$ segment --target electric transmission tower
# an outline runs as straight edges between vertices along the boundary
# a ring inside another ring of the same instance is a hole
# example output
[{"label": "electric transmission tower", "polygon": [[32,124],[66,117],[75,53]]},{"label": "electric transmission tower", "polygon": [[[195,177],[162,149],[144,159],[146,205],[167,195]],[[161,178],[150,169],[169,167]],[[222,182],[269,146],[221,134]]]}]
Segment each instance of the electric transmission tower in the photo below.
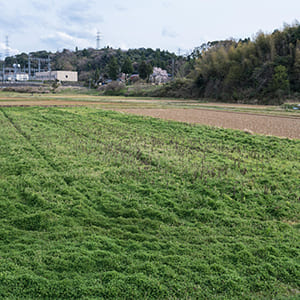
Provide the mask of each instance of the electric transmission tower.
[{"label": "electric transmission tower", "polygon": [[99,31],[97,31],[96,42],[97,42],[96,45],[96,49],[99,50],[100,50],[100,46],[101,36],[101,32]]},{"label": "electric transmission tower", "polygon": [[5,42],[6,47],[5,50],[5,57],[9,57],[10,55],[10,53],[9,48],[10,50],[9,45],[9,38],[7,34]]}]

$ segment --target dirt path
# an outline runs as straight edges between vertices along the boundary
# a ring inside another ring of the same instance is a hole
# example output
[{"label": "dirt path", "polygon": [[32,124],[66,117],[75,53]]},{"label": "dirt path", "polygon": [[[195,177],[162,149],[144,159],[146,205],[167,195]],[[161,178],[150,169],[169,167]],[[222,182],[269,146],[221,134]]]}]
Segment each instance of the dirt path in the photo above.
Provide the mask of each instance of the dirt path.
[{"label": "dirt path", "polygon": [[149,116],[169,120],[173,120],[190,123],[196,123],[220,127],[243,130],[249,130],[255,133],[267,135],[272,135],[282,137],[286,137],[300,139],[300,118],[294,118],[275,116],[271,116],[254,114],[230,112],[214,111],[203,109],[116,109],[119,111],[141,115]]}]

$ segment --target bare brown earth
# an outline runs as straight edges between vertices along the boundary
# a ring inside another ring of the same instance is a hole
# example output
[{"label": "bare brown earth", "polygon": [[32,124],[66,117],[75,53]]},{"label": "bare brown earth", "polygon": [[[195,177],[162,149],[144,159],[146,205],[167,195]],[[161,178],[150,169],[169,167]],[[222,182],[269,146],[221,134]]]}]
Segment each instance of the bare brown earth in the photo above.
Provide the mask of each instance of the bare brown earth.
[{"label": "bare brown earth", "polygon": [[248,131],[259,134],[270,135],[300,139],[300,120],[299,118],[271,116],[255,114],[230,112],[206,110],[207,109],[117,109],[120,111],[141,115],[149,116],[169,120],[173,120],[190,123],[196,123],[226,128],[236,129]]},{"label": "bare brown earth", "polygon": [[[101,108],[120,111],[135,114],[154,117],[169,120],[181,121],[182,122],[203,124],[225,128],[237,129],[260,134],[300,139],[300,118],[298,114],[293,116],[284,115],[269,115],[264,113],[263,109],[271,107],[259,106],[255,106],[259,111],[254,113],[248,112],[235,112],[215,109],[211,109],[212,107],[231,108],[253,108],[254,106],[241,105],[235,104],[219,104],[213,103],[201,104],[202,107],[194,108],[195,102],[189,101],[189,108],[183,108],[169,107],[160,108],[156,106],[153,108],[147,108],[147,103],[170,104],[171,102],[163,100],[127,99],[107,99],[99,99],[95,100],[90,97],[85,98],[81,95],[78,97],[85,101],[73,100],[74,96],[70,99],[64,95],[64,100],[52,98],[48,100],[42,98],[38,99],[34,99],[18,97],[1,97],[0,106],[95,106]],[[136,102],[133,107],[129,104]],[[177,102],[173,99],[172,104]],[[206,109],[205,106],[212,106]]]}]

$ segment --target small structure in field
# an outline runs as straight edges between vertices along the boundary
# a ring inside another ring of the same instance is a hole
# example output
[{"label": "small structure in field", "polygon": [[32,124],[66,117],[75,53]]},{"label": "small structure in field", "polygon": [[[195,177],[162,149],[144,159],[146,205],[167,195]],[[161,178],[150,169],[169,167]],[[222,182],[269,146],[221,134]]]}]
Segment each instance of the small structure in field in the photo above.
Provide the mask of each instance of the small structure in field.
[{"label": "small structure in field", "polygon": [[131,83],[135,83],[139,81],[140,78],[138,74],[132,74],[129,79]]},{"label": "small structure in field", "polygon": [[15,80],[18,81],[28,81],[29,79],[29,75],[26,73],[19,73],[15,74]]},{"label": "small structure in field", "polygon": [[35,75],[35,79],[38,80],[43,80],[41,81],[47,80],[56,81],[56,80],[60,81],[77,82],[78,80],[78,73],[74,71],[48,71],[46,72],[36,72]]}]

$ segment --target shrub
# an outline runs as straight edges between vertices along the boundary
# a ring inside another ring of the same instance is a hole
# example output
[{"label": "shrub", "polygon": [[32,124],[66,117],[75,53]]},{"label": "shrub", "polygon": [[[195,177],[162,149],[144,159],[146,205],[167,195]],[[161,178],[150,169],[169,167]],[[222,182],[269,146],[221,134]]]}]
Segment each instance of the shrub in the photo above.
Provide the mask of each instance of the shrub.
[{"label": "shrub", "polygon": [[120,82],[114,81],[111,82],[111,83],[104,85],[101,86],[97,89],[104,95],[108,95],[115,96],[124,95],[126,91],[126,89],[125,84]]},{"label": "shrub", "polygon": [[2,91],[9,92],[29,93],[49,93],[50,91],[49,87],[45,86],[10,86],[12,87],[7,87],[2,89]]}]

